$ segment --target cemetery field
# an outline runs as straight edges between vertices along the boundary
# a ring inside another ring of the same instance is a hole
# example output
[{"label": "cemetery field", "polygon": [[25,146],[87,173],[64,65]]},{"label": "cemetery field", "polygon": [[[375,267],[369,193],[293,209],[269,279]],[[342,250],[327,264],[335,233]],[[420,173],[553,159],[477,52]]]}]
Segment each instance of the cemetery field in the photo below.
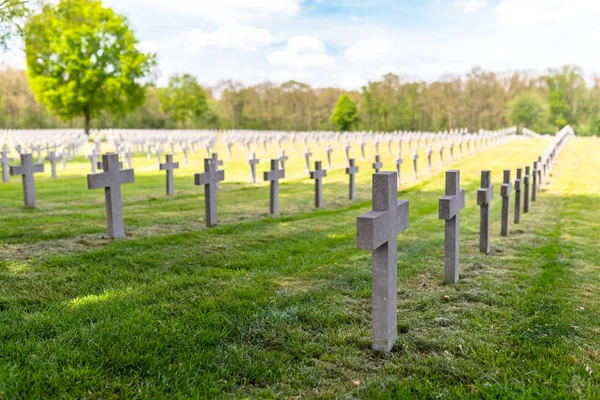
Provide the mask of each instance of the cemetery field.
[{"label": "cemetery field", "polygon": [[[52,180],[48,171],[36,177],[37,209],[24,209],[19,179],[0,185],[0,398],[157,398],[242,397],[521,398],[551,398],[600,397],[600,172],[599,140],[577,138],[568,140],[538,198],[519,225],[511,225],[510,237],[500,238],[502,170],[525,166],[543,153],[550,139],[517,139],[439,167],[439,155],[434,150],[433,171],[429,175],[423,145],[419,162],[420,179],[412,179],[412,161],[405,150],[399,199],[410,200],[410,228],[398,236],[398,342],[390,355],[371,351],[371,252],[356,249],[356,217],[371,210],[371,178],[374,149],[369,148],[364,162],[355,148],[359,169],[356,201],[349,201],[345,158],[340,145],[334,153],[333,166],[324,180],[324,207],[314,210],[314,182],[307,178],[302,149],[287,149],[286,178],[280,186],[280,217],[269,217],[269,188],[261,178],[275,152],[259,152],[258,185],[250,184],[246,150],[237,148],[231,161],[224,147],[216,148],[225,163],[225,179],[218,192],[219,227],[207,229],[204,222],[204,189],[193,184],[193,174],[202,171],[203,150],[190,157],[190,164],[175,171],[175,197],[166,197],[164,172],[157,171],[156,160],[137,155],[133,162],[137,182],[122,186],[126,239],[118,241],[107,240],[103,190],[88,190],[84,175],[89,172],[89,161],[79,156]],[[444,286],[444,221],[438,220],[438,200],[444,193],[444,171],[460,168],[462,186],[466,191],[466,206],[461,215],[461,283]],[[479,210],[476,199],[482,169],[491,169],[496,192],[492,204],[492,251],[488,257],[479,253]],[[394,170],[394,156],[382,145],[383,170]],[[327,166],[324,148],[312,156]]]}]

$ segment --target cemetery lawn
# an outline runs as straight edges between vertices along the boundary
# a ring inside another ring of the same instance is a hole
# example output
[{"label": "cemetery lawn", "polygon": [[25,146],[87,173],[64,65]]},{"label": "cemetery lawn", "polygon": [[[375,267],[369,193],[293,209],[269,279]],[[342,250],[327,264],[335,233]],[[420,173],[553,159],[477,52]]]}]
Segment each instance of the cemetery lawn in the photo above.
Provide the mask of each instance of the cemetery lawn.
[{"label": "cemetery lawn", "polygon": [[[342,149],[324,181],[324,209],[313,210],[313,182],[304,178],[302,150],[290,151],[289,175],[280,188],[281,217],[268,217],[268,185],[247,185],[248,169],[242,150],[235,156],[242,161],[225,161],[226,181],[218,192],[220,227],[204,229],[203,189],[193,186],[192,172],[199,172],[201,161],[175,172],[175,198],[164,196],[164,174],[156,172],[156,163],[140,156],[134,159],[137,183],[123,186],[126,240],[107,241],[102,190],[86,190],[87,160],[77,159],[54,181],[47,172],[36,178],[38,209],[23,210],[19,180],[0,186],[0,398],[212,398],[216,397],[497,398],[600,398],[600,160],[600,141],[579,138],[568,141],[543,192],[508,238],[500,238],[500,185],[504,168],[523,167],[543,152],[549,140],[515,140],[446,166],[461,170],[461,186],[467,190],[467,204],[461,215],[461,283],[443,286],[443,221],[438,220],[438,199],[443,193],[443,172],[435,156],[436,171],[415,183],[410,178],[410,160],[406,160],[402,171],[408,182],[398,198],[410,200],[410,228],[399,236],[398,343],[391,354],[374,353],[370,348],[371,253],[355,248],[356,217],[370,209],[370,157],[359,165],[356,202],[346,201],[347,186]],[[481,169],[491,169],[495,192],[492,208],[492,252],[489,257],[478,254],[479,211],[475,201]],[[383,152],[384,171],[393,169],[393,156]],[[263,160],[259,169],[259,179],[269,163]]]}]

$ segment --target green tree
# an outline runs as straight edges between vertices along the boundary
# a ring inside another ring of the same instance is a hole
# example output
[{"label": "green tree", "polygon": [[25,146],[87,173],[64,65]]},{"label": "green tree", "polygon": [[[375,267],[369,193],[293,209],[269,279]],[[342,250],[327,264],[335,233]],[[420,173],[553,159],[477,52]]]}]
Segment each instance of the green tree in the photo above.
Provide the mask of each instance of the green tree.
[{"label": "green tree", "polygon": [[22,29],[22,23],[29,14],[31,5],[29,1],[25,0],[0,0],[0,49],[7,50],[10,40],[15,36],[21,33]]},{"label": "green tree", "polygon": [[136,48],[138,42],[126,18],[105,7],[97,0],[61,0],[57,5],[45,7],[42,12],[32,17],[25,27],[25,49],[30,85],[38,101],[63,119],[71,119],[77,116],[83,116],[85,132],[89,133],[91,118],[98,116],[103,109],[120,116],[135,109],[144,102],[145,91],[142,80],[150,74],[155,62],[155,55],[143,53]]},{"label": "green tree", "polygon": [[533,129],[543,125],[547,117],[547,107],[543,100],[537,95],[531,92],[525,92],[514,99],[510,104],[510,118],[514,124],[527,127]]},{"label": "green tree", "polygon": [[189,74],[173,75],[169,80],[168,86],[161,91],[161,107],[163,111],[171,116],[176,121],[181,122],[184,128],[188,127],[187,122],[200,119],[207,108],[207,96],[204,90],[195,77]]},{"label": "green tree", "polygon": [[337,126],[340,131],[346,131],[351,130],[354,125],[359,122],[360,118],[358,112],[355,102],[347,95],[343,94],[339,98],[333,111],[331,115],[331,120],[333,124]]}]

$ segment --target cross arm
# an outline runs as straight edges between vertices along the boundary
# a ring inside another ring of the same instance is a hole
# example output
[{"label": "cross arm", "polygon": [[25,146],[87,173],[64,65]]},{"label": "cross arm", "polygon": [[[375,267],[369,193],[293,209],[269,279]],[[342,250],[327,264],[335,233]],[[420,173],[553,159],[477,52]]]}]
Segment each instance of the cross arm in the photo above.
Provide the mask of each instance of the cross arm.
[{"label": "cross arm", "polygon": [[446,195],[439,199],[439,219],[447,220],[451,219],[455,216],[464,208],[465,202],[465,190],[461,188],[457,195]]},{"label": "cross arm", "polygon": [[491,187],[487,188],[478,189],[477,196],[477,205],[482,205],[487,204],[493,199],[494,185],[490,185],[490,186]]}]

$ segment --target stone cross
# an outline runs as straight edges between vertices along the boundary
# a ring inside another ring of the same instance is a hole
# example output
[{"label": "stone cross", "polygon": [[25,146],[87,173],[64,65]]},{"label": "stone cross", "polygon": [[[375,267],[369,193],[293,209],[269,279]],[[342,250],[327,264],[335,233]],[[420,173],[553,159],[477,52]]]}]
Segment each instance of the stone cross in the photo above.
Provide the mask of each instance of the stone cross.
[{"label": "stone cross", "polygon": [[33,156],[30,152],[29,154],[20,154],[20,158],[21,164],[17,166],[10,166],[10,175],[22,175],[22,182],[25,208],[34,208],[36,205],[34,178],[34,173],[44,172],[44,165],[40,163],[33,164]]},{"label": "stone cross", "polygon": [[520,223],[521,205],[521,201],[522,179],[522,168],[517,168],[517,178],[514,183],[515,195],[515,202],[514,221],[515,225]]},{"label": "stone cross", "polygon": [[95,174],[87,174],[88,189],[104,188],[105,192],[106,213],[108,229],[108,237],[116,239],[125,237],[122,205],[121,184],[134,183],[134,172],[132,169],[122,170],[118,159],[118,154],[106,154],[102,156],[104,172]]},{"label": "stone cross", "polygon": [[528,213],[529,211],[529,198],[530,176],[530,166],[526,166],[525,169],[525,175],[523,179],[524,199],[523,209],[523,213]]},{"label": "stone cross", "polygon": [[2,178],[3,182],[8,182],[9,180],[9,163],[13,161],[14,161],[14,159],[8,157],[8,151],[4,150],[3,149],[0,153],[0,162],[2,166]]},{"label": "stone cross", "polygon": [[415,181],[417,178],[417,161],[419,157],[418,153],[415,148],[415,150],[413,153],[412,160],[413,158],[413,174]]},{"label": "stone cross", "polygon": [[375,158],[375,163],[372,164],[373,168],[373,170],[374,168],[376,173],[380,172],[381,169],[383,165],[379,154],[377,154]]},{"label": "stone cross", "polygon": [[91,161],[92,169],[92,173],[96,173],[97,171],[98,158],[98,154],[95,150],[86,157]]},{"label": "stone cross", "polygon": [[54,151],[51,151],[46,159],[51,162],[51,177],[56,179],[57,175],[57,169],[56,167],[57,161],[61,160],[61,156],[56,154]]},{"label": "stone cross", "polygon": [[409,201],[397,200],[397,174],[393,172],[381,172],[373,175],[372,187],[373,199],[373,210],[357,218],[357,248],[372,251],[372,348],[377,351],[390,352],[395,344],[397,332],[397,235],[409,228]]},{"label": "stone cross", "polygon": [[315,180],[315,207],[320,208],[322,204],[322,178],[327,177],[327,171],[322,169],[322,165],[321,161],[315,161],[315,170],[310,172],[310,178]]},{"label": "stone cross", "polygon": [[179,168],[179,162],[173,162],[173,155],[169,153],[166,157],[166,162],[159,165],[159,170],[166,170],[166,194],[170,196],[174,196],[174,181],[173,170]]},{"label": "stone cross", "polygon": [[427,152],[428,168],[428,172],[431,172],[431,159],[433,151],[431,147],[428,147]]},{"label": "stone cross", "polygon": [[306,148],[306,151],[304,155],[305,157],[306,169],[309,174],[310,172],[310,158],[312,155],[312,154],[308,148]]},{"label": "stone cross", "polygon": [[355,159],[350,159],[349,162],[349,167],[346,168],[346,172],[349,176],[349,200],[354,200],[355,198],[355,175],[358,171],[359,169],[355,162]]},{"label": "stone cross", "polygon": [[542,174],[544,166],[542,161],[542,157],[540,155],[538,158],[538,179],[537,184],[538,192],[542,191],[541,190],[541,187],[543,183],[543,174]]},{"label": "stone cross", "polygon": [[451,141],[449,146],[450,154],[450,161],[453,162],[454,158],[454,143],[455,142]]},{"label": "stone cross", "polygon": [[[224,162],[223,160],[219,160],[218,155],[218,153],[212,153],[212,157],[216,165],[217,171],[219,168],[219,167],[223,166]],[[217,181],[216,186],[216,188],[219,189],[219,184]]]},{"label": "stone cross", "polygon": [[351,146],[350,144],[346,144],[345,147],[346,158],[349,162],[350,158],[350,152]]},{"label": "stone cross", "polygon": [[444,147],[442,143],[440,143],[439,148],[440,162],[440,166],[443,166],[444,162],[443,161],[443,153]]},{"label": "stone cross", "polygon": [[364,141],[360,143],[361,151],[362,160],[366,159],[365,158],[365,145],[366,143]]},{"label": "stone cross", "polygon": [[331,146],[327,146],[329,147],[326,149],[328,164],[328,168],[331,168],[331,153],[333,152],[333,148],[332,150]]},{"label": "stone cross", "polygon": [[227,141],[226,146],[227,144],[228,154],[228,155],[231,160],[232,156],[232,150],[233,142],[231,141]]},{"label": "stone cross", "polygon": [[401,166],[403,162],[403,160],[401,156],[401,152],[398,152],[395,161],[396,171],[398,175],[397,182],[398,180],[398,186],[402,185],[401,184]]},{"label": "stone cross", "polygon": [[512,184],[510,178],[511,170],[504,170],[503,179],[503,183],[501,187],[502,206],[501,229],[501,236],[508,236],[509,230],[510,199],[510,195],[512,191]]},{"label": "stone cross", "polygon": [[288,157],[285,152],[285,150],[281,150],[281,154],[279,158],[279,160],[281,163],[282,170],[285,170],[285,164],[288,159]]},{"label": "stone cross", "polygon": [[533,166],[533,171],[532,175],[533,179],[532,178],[531,197],[531,201],[534,202],[536,201],[537,193],[538,177],[537,179],[538,173],[538,163],[534,161]]},{"label": "stone cross", "polygon": [[460,211],[465,207],[465,190],[460,188],[460,171],[456,170],[451,170],[446,172],[446,182],[445,195],[439,201],[439,219],[445,220],[445,259],[444,282],[447,284],[459,282],[459,255],[460,233]]},{"label": "stone cross", "polygon": [[256,158],[256,153],[252,153],[252,157],[248,161],[249,166],[250,164],[251,178],[251,183],[256,183],[256,166],[259,162],[260,160]]},{"label": "stone cross", "polygon": [[[104,168],[103,161],[98,161],[96,165],[97,167],[97,169],[104,170]],[[123,162],[119,162],[118,164],[120,169],[123,169]]]},{"label": "stone cross", "polygon": [[379,146],[380,142],[378,140],[376,141],[375,142],[376,155],[379,155]]},{"label": "stone cross", "polygon": [[123,154],[123,156],[126,162],[129,169],[133,168],[132,167],[132,156],[135,154],[129,149],[127,149]]},{"label": "stone cross", "polygon": [[264,181],[270,181],[270,213],[274,215],[279,214],[279,203],[278,199],[279,193],[279,179],[285,178],[285,169],[279,169],[279,165],[280,159],[271,159],[271,171],[264,172]]},{"label": "stone cross", "polygon": [[477,205],[480,206],[480,253],[489,254],[490,250],[490,205],[494,192],[494,186],[491,182],[491,171],[487,170],[481,172],[481,187],[477,193]]},{"label": "stone cross", "polygon": [[188,149],[187,145],[185,145],[181,147],[184,157],[184,165],[188,165]]},{"label": "stone cross", "polygon": [[204,173],[195,174],[195,185],[203,185],[205,188],[205,211],[206,223],[208,227],[214,226],[218,224],[217,215],[217,203],[216,199],[217,187],[217,183],[224,180],[224,170],[218,170],[218,165],[213,158],[206,158],[204,161]]}]

